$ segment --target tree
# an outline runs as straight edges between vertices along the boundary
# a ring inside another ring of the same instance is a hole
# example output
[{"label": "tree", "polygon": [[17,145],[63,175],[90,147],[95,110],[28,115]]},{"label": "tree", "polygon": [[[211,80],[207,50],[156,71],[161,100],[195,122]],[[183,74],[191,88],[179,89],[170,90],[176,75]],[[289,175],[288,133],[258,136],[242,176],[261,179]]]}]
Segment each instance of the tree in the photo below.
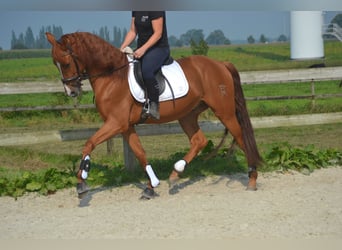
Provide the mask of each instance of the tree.
[{"label": "tree", "polygon": [[340,14],[336,15],[332,20],[331,23],[335,23],[339,25],[341,28],[342,26],[342,14]]},{"label": "tree", "polygon": [[25,45],[25,41],[23,33],[20,33],[18,38],[17,38],[15,33],[12,29],[12,36],[11,45],[11,49],[27,49],[27,47]]},{"label": "tree", "polygon": [[16,44],[12,47],[11,48],[11,49],[16,50],[28,49],[26,48],[28,47],[24,47],[26,46],[22,43],[18,43]]},{"label": "tree", "polygon": [[122,36],[120,28],[117,28],[116,25],[113,29],[113,45],[117,47],[119,47],[121,45],[122,41]]},{"label": "tree", "polygon": [[178,40],[176,36],[172,35],[168,37],[168,41],[170,46],[172,47],[176,47],[177,45]]},{"label": "tree", "polygon": [[[25,47],[25,42],[23,33],[20,33],[19,38],[18,36],[18,40],[17,38],[14,43],[10,43],[13,45],[11,45],[11,49],[27,49],[26,45]],[[13,33],[15,36],[14,32]]]},{"label": "tree", "polygon": [[34,48],[35,46],[35,40],[32,29],[30,28],[32,27],[28,27],[25,33],[24,42],[25,42],[25,46],[30,49]]},{"label": "tree", "polygon": [[11,46],[11,50],[14,46],[15,48],[15,46],[17,43],[18,42],[17,39],[15,32],[12,30]]},{"label": "tree", "polygon": [[229,44],[231,43],[230,40],[225,37],[223,32],[220,30],[216,30],[212,32],[208,36],[205,41],[209,44],[216,45]]},{"label": "tree", "polygon": [[47,40],[45,35],[46,31],[45,27],[41,27],[40,31],[39,29],[39,34],[36,40],[35,44],[37,49],[50,48],[50,45]]},{"label": "tree", "polygon": [[98,36],[105,40],[109,42],[110,40],[109,31],[106,25],[105,27],[101,27],[99,32]]},{"label": "tree", "polygon": [[268,41],[268,40],[263,33],[262,35],[261,33],[260,39],[259,37],[259,42],[262,43],[267,43]]},{"label": "tree", "polygon": [[338,14],[333,18],[328,26],[324,32],[328,34],[324,34],[323,37],[325,39],[329,39],[336,40],[337,38],[334,34],[334,32],[336,28],[334,25],[334,24],[340,26],[338,27],[342,27],[342,14]]},{"label": "tree", "polygon": [[57,26],[53,25],[52,30],[53,35],[58,38],[62,36],[63,34],[63,30],[61,26]]},{"label": "tree", "polygon": [[277,40],[279,42],[286,42],[287,41],[287,37],[283,34],[279,36]]},{"label": "tree", "polygon": [[254,44],[255,42],[255,40],[251,34],[247,39],[247,42],[250,44]]},{"label": "tree", "polygon": [[48,26],[44,27],[44,25],[39,31],[39,35],[35,38],[31,28],[29,26],[25,32],[25,36],[22,32],[17,39],[16,35],[14,31],[12,31],[11,45],[11,49],[38,49],[49,48],[52,46],[48,42],[46,38],[45,33],[48,32],[52,33],[55,37],[59,38],[63,35],[63,31],[61,26]]},{"label": "tree", "polygon": [[172,36],[168,37],[169,45],[172,47],[181,47],[182,45],[182,44],[181,40],[176,37],[177,36],[171,35]]},{"label": "tree", "polygon": [[204,55],[206,56],[208,52],[209,48],[209,47],[205,41],[203,40],[205,39],[201,39],[198,44],[192,39],[191,38],[190,43],[193,56],[194,55]]},{"label": "tree", "polygon": [[188,30],[184,35],[183,33],[180,37],[181,42],[185,45],[189,45],[191,40],[192,40],[196,43],[198,43],[202,40],[204,40],[203,30],[199,29],[190,29],[192,30]]}]

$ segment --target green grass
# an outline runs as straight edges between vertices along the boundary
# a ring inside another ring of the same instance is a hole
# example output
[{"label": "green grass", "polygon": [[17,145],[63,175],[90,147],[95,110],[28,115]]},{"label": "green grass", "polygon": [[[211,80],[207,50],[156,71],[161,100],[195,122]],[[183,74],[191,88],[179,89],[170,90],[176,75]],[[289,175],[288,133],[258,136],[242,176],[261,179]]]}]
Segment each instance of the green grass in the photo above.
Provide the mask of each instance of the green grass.
[{"label": "green grass", "polygon": [[59,79],[59,75],[58,71],[52,62],[52,58],[24,58],[20,59],[12,59],[0,60],[0,82],[18,82],[31,81],[54,80]]},{"label": "green grass", "polygon": [[[302,82],[298,83],[294,82],[294,83],[269,84],[255,84],[243,85],[243,89],[244,91],[245,97],[266,96],[282,96],[311,95],[311,82]],[[315,95],[328,94],[333,94],[342,93],[342,88],[338,86],[340,81],[314,81]]]}]

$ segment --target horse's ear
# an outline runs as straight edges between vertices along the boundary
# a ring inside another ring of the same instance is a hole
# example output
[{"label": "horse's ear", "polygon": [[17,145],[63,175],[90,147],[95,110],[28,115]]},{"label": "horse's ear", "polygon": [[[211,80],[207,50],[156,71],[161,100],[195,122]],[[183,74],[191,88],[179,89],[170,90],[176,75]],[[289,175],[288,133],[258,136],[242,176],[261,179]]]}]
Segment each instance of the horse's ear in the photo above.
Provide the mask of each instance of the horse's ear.
[{"label": "horse's ear", "polygon": [[46,34],[47,39],[51,45],[55,45],[56,44],[56,40],[54,36],[54,35],[49,32],[44,33]]}]

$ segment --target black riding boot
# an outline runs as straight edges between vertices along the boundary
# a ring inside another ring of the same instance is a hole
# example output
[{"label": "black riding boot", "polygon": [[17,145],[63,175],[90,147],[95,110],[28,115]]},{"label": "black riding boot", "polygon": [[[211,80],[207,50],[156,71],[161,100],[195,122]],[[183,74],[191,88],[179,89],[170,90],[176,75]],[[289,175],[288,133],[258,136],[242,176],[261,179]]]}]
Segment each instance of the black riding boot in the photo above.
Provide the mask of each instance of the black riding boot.
[{"label": "black riding boot", "polygon": [[157,120],[161,119],[160,118],[159,109],[159,103],[152,101],[151,102],[150,100],[148,109],[147,114],[148,112],[151,116],[153,118]]},{"label": "black riding boot", "polygon": [[147,93],[149,101],[148,109],[147,113],[150,114],[151,117],[157,120],[161,119],[160,118],[159,109],[159,87],[157,82],[153,81],[154,82],[148,82],[146,88],[147,86]]}]

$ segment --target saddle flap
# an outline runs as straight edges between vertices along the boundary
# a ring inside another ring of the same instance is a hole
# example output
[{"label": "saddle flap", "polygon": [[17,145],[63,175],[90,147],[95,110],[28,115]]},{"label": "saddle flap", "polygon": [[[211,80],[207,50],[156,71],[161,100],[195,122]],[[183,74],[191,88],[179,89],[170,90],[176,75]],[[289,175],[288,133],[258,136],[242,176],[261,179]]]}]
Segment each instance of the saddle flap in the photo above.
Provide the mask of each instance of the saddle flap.
[{"label": "saddle flap", "polygon": [[145,85],[143,79],[141,67],[141,62],[138,60],[134,60],[133,62],[133,66],[134,76],[137,82],[143,90],[144,88],[145,90]]},{"label": "saddle flap", "polygon": [[[135,78],[140,87],[145,91],[146,89],[145,83],[144,83],[142,71],[141,66],[141,62],[140,60],[136,60],[133,62],[134,74]],[[155,76],[156,79],[158,84],[159,94],[160,96],[165,90],[165,83],[166,79],[161,69],[159,69]],[[172,63],[173,61],[174,60],[170,57],[165,61],[165,63],[169,63],[163,65],[168,65]],[[169,58],[170,58],[172,59],[170,60]]]}]

